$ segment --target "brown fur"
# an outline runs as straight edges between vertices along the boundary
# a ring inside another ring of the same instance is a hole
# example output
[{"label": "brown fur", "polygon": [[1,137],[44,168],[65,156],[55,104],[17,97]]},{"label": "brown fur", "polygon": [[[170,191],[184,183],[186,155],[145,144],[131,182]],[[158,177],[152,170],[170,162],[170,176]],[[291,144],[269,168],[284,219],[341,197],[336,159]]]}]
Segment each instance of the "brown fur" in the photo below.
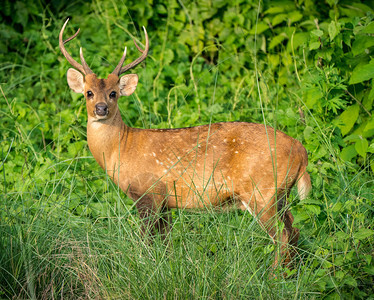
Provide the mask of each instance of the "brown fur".
[{"label": "brown fur", "polygon": [[[285,198],[294,184],[298,182],[299,192],[304,198],[310,189],[310,178],[306,171],[308,160],[305,148],[296,140],[279,131],[265,125],[241,122],[222,123],[179,129],[137,129],[126,126],[122,120],[117,103],[119,95],[129,95],[135,90],[138,80],[136,75],[131,74],[121,77],[111,74],[105,79],[98,79],[94,73],[84,76],[71,68],[68,72],[68,81],[71,89],[85,93],[88,113],[87,138],[89,147],[96,161],[108,173],[115,183],[135,201],[141,218],[148,219],[144,231],[156,226],[163,233],[170,220],[170,214],[165,220],[157,217],[158,212],[167,212],[173,208],[201,208],[212,206],[233,205],[242,209],[247,209],[260,219],[260,223],[274,241],[278,241],[276,227],[278,216],[277,211],[282,211],[281,218],[285,226],[280,238],[283,263],[288,264],[294,254],[293,249],[288,249],[288,245],[297,246],[299,231],[292,227],[293,217],[285,206]],[[95,106],[99,103],[107,103],[109,112],[106,117],[98,117],[95,113]],[[117,93],[115,100],[108,97],[112,91]],[[93,97],[87,98],[87,91],[93,92]]]}]

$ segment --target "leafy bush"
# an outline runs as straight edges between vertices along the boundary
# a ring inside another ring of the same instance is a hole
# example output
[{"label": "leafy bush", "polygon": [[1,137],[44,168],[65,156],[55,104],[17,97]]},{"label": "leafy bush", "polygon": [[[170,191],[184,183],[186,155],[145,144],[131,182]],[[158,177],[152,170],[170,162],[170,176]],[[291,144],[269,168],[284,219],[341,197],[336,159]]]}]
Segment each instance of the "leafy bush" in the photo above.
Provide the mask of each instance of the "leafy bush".
[{"label": "leafy bush", "polygon": [[[9,298],[13,296],[47,298],[58,294],[71,296],[83,294],[93,297],[109,297],[124,293],[130,298],[155,295],[164,296],[152,289],[125,288],[133,281],[148,276],[149,268],[141,269],[144,263],[159,271],[158,277],[177,276],[171,291],[163,281],[166,295],[184,295],[191,285],[196,287],[190,297],[238,297],[234,290],[276,298],[291,295],[365,298],[370,296],[374,265],[372,257],[373,241],[374,101],[374,28],[373,1],[264,1],[167,1],[161,2],[69,1],[36,2],[28,0],[15,2],[6,0],[0,4],[0,58],[1,174],[0,231],[0,295]],[[130,50],[128,57],[138,56],[131,38],[142,44],[143,36],[140,26],[145,26],[151,39],[151,52],[144,67],[137,67],[140,82],[134,96],[119,101],[124,120],[128,125],[143,128],[165,128],[191,126],[220,121],[264,122],[302,141],[309,154],[309,172],[312,176],[313,194],[302,202],[294,195],[290,201],[296,224],[301,230],[299,269],[285,280],[279,279],[269,280],[257,274],[256,267],[263,273],[274,249],[261,239],[246,238],[253,231],[242,228],[242,224],[253,224],[246,213],[226,217],[209,215],[207,220],[175,214],[176,226],[173,241],[179,254],[166,260],[157,260],[165,254],[161,244],[153,250],[134,250],[141,241],[136,238],[137,216],[132,202],[108,180],[93,159],[86,145],[86,114],[84,99],[68,90],[65,75],[69,65],[58,50],[58,33],[67,16],[71,18],[66,32],[71,35],[79,26],[83,33],[66,47],[76,58],[82,45],[88,63],[99,76],[106,76],[116,66],[125,45]],[[199,272],[199,264],[191,265],[182,256],[183,244],[192,252],[190,259],[206,263],[207,273]],[[75,242],[86,245],[72,255],[69,249]],[[184,234],[184,221],[193,229],[190,237]],[[53,288],[48,287],[49,278],[57,278],[58,273],[64,280],[55,280]],[[250,247],[251,265],[241,247]],[[194,282],[191,274],[204,277],[206,281]],[[214,252],[215,263],[201,249]],[[89,259],[90,255],[105,257],[104,262]],[[145,255],[155,256],[151,264],[145,260]],[[221,226],[226,235],[214,236]],[[64,285],[76,293],[64,294]],[[233,233],[230,226],[238,227],[241,234]],[[127,269],[122,265],[121,258],[132,266]],[[233,237],[241,239],[235,249]],[[95,276],[88,276],[90,268],[94,269]],[[124,237],[130,236],[129,243],[123,243]],[[214,277],[214,270],[221,270],[218,277]],[[217,251],[222,245],[229,251]],[[104,251],[110,245],[110,256]],[[87,269],[77,267],[83,262]],[[118,275],[116,283],[109,281]],[[160,282],[150,280],[156,287]],[[236,262],[230,267],[230,259]]]}]

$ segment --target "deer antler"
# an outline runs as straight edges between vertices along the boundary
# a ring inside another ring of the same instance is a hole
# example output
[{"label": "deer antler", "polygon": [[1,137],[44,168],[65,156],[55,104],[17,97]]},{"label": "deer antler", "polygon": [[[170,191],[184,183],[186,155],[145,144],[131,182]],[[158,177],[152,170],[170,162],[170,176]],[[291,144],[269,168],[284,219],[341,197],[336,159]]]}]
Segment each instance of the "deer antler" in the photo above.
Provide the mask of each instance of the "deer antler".
[{"label": "deer antler", "polygon": [[82,48],[80,48],[80,56],[82,64],[82,65],[75,61],[67,51],[65,48],[64,44],[65,44],[75,38],[78,34],[80,30],[79,28],[75,34],[64,41],[63,40],[63,33],[67,24],[69,20],[70,19],[67,19],[62,28],[59,35],[59,46],[61,51],[65,57],[72,66],[77,69],[85,75],[89,74],[93,74],[93,72],[89,67],[84,58]]},{"label": "deer antler", "polygon": [[135,60],[129,64],[128,64],[123,67],[122,66],[124,62],[126,55],[126,47],[124,53],[119,63],[116,67],[112,73],[118,76],[119,76],[123,73],[131,69],[140,63],[147,57],[149,49],[149,39],[145,27],[143,26],[144,31],[146,40],[145,49],[143,50],[139,47],[135,41],[136,40],[133,40],[136,47],[142,54],[142,55]]}]

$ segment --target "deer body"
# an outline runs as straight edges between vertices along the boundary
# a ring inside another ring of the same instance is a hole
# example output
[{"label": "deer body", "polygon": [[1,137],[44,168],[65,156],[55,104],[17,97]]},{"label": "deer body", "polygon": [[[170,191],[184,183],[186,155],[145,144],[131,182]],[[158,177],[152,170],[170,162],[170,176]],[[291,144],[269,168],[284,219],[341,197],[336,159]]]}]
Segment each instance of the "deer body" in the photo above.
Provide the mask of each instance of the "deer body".
[{"label": "deer body", "polygon": [[142,61],[148,53],[148,37],[146,33],[146,50],[142,50],[136,45],[143,55],[134,62],[122,68],[125,53],[116,69],[105,79],[98,79],[85,62],[81,51],[82,66],[70,57],[63,45],[77,34],[63,42],[62,37],[67,21],[60,32],[60,49],[72,65],[80,71],[68,69],[68,82],[71,89],[85,95],[88,115],[87,132],[88,145],[95,159],[117,185],[134,200],[142,218],[147,219],[145,229],[150,226],[157,226],[162,233],[167,229],[171,216],[150,221],[149,217],[161,212],[168,213],[171,208],[201,208],[215,206],[235,206],[244,210],[248,210],[259,218],[261,224],[275,243],[277,234],[276,230],[277,212],[283,210],[281,218],[285,225],[281,239],[284,260],[287,264],[291,260],[292,251],[287,250],[287,244],[296,246],[299,234],[297,229],[292,228],[293,216],[285,207],[285,198],[294,184],[297,183],[300,196],[305,197],[311,187],[310,178],[306,171],[308,160],[306,151],[301,143],[281,132],[263,125],[243,122],[221,123],[178,129],[143,129],[131,128],[124,124],[117,103],[119,96],[129,95],[135,90],[138,80],[137,74],[119,75]]},{"label": "deer body", "polygon": [[[109,124],[102,122],[88,122],[87,133],[89,148],[100,165],[122,189],[130,194],[144,195],[148,193],[160,194],[159,203],[169,208],[191,208],[234,203],[238,206],[243,206],[249,196],[253,200],[246,203],[254,212],[255,198],[263,198],[269,194],[274,198],[276,190],[280,193],[290,189],[299,178],[305,173],[306,151],[299,142],[278,131],[276,137],[278,141],[276,146],[273,128],[268,127],[267,135],[264,125],[240,122],[222,123],[179,129],[143,129],[129,128],[119,118],[117,124]],[[283,164],[283,157],[288,157],[288,164]],[[269,137],[270,149],[268,144],[262,142]],[[282,162],[276,166],[277,160]],[[277,188],[273,183],[278,182]],[[276,177],[273,170],[277,170]],[[275,203],[268,203],[271,207]]]}]

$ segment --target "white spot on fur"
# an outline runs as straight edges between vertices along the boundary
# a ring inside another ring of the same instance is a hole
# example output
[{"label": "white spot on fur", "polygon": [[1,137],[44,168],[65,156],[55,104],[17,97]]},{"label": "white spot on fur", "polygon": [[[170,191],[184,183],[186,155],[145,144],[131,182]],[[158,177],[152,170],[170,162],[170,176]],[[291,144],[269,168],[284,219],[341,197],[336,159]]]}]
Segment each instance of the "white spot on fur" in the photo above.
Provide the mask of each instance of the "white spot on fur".
[{"label": "white spot on fur", "polygon": [[238,152],[239,151],[235,151],[236,155]]},{"label": "white spot on fur", "polygon": [[227,141],[227,139],[224,139],[225,144]]},{"label": "white spot on fur", "polygon": [[156,155],[153,151],[152,154],[155,158],[156,156]]},{"label": "white spot on fur", "polygon": [[234,139],[231,141],[235,142],[237,140]]}]

